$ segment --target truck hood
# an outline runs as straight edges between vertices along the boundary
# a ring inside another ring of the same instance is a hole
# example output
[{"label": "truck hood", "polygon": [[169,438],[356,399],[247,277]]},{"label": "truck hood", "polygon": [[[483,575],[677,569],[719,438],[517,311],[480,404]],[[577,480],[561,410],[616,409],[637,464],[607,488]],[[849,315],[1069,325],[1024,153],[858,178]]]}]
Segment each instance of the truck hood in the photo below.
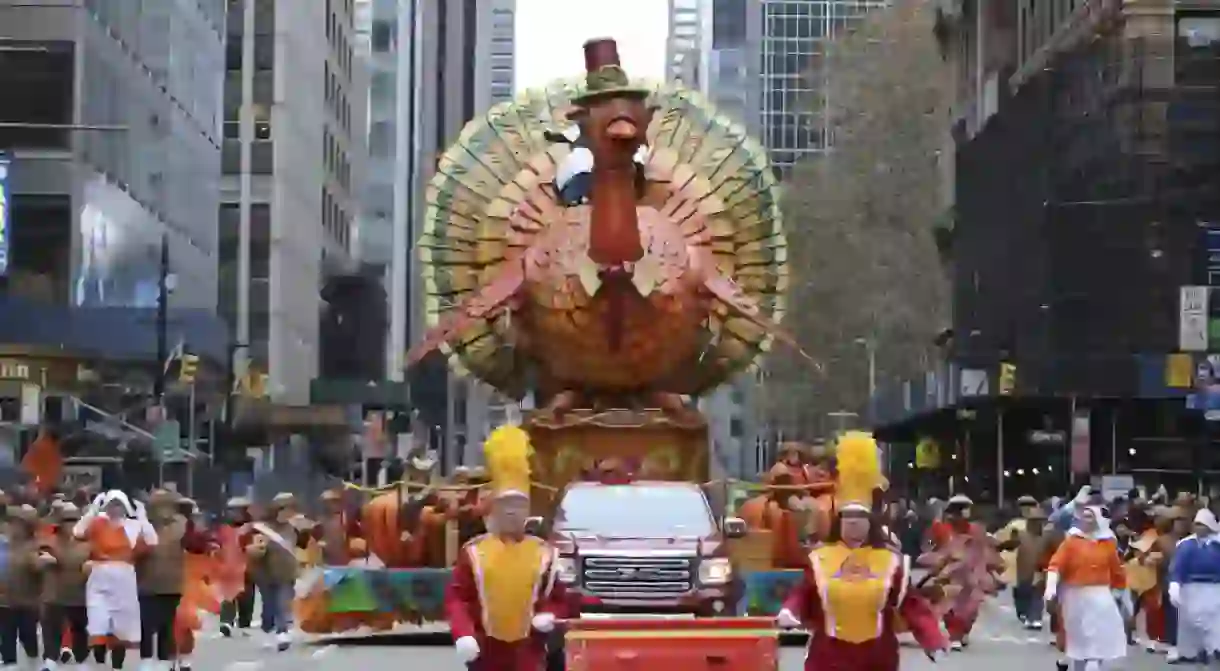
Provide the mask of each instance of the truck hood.
[{"label": "truck hood", "polygon": [[678,536],[666,537],[638,537],[604,536],[593,534],[580,534],[560,533],[553,536],[552,541],[561,554],[572,554],[578,549],[583,554],[614,553],[669,553],[686,555],[719,556],[724,546],[719,537]]}]

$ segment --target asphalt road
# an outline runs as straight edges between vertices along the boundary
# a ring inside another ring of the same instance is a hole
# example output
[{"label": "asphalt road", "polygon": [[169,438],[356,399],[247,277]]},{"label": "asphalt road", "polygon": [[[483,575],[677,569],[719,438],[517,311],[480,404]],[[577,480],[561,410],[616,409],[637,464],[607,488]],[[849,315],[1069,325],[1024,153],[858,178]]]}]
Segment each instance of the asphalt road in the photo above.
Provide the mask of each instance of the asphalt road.
[{"label": "asphalt road", "polygon": [[[441,645],[353,645],[329,643],[299,643],[282,654],[265,648],[259,636],[229,639],[220,638],[213,632],[205,631],[194,659],[194,668],[199,671],[373,671],[383,669],[409,668],[415,671],[463,671],[449,648]],[[1053,671],[1056,657],[1046,633],[1022,631],[1012,616],[1007,594],[988,604],[967,650],[952,654],[938,664],[930,663],[918,649],[904,649],[903,670],[972,671],[983,669],[990,671]],[[1125,671],[1149,671],[1165,669],[1164,657],[1133,648],[1123,667]],[[804,649],[797,647],[784,648],[781,670],[796,671],[802,668]]]}]

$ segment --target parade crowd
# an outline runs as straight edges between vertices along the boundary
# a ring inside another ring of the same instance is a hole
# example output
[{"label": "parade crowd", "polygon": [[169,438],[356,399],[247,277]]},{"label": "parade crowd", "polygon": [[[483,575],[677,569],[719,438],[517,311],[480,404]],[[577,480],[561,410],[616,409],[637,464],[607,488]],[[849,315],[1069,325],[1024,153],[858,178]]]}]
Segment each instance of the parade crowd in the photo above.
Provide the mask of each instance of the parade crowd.
[{"label": "parade crowd", "polygon": [[167,490],[156,490],[134,497],[118,490],[96,493],[83,489],[72,492],[47,491],[31,483],[0,497],[0,668],[54,670],[66,666],[121,669],[138,653],[140,669],[149,671],[190,670],[196,632],[202,625],[201,613],[219,614],[224,636],[247,634],[253,620],[256,591],[261,601],[260,625],[269,646],[282,651],[291,646],[295,589],[304,550],[320,553],[317,561],[347,562],[346,553],[359,542],[334,490],[323,495],[323,511],[315,520],[304,516],[293,494],[281,493],[260,510],[241,497],[229,500],[223,517],[211,521],[193,500]]}]

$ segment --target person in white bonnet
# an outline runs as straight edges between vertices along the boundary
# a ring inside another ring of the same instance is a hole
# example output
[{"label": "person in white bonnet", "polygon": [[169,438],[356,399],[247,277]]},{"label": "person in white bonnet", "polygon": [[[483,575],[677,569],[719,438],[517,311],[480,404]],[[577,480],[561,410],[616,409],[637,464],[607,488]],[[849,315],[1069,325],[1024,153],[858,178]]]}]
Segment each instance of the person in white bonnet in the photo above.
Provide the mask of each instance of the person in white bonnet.
[{"label": "person in white bonnet", "polygon": [[1209,509],[1200,509],[1194,519],[1194,533],[1178,543],[1169,571],[1169,598],[1178,611],[1177,651],[1180,657],[1173,662],[1205,662],[1209,657],[1220,660],[1220,523]]},{"label": "person in white bonnet", "polygon": [[157,534],[148,519],[142,502],[133,504],[123,491],[113,490],[97,496],[73,528],[73,536],[89,543],[91,559],[84,566],[87,572],[86,593],[87,630],[91,640],[96,663],[102,664],[109,646],[112,668],[122,669],[128,648],[137,646],[141,637],[141,619],[134,559],[141,546],[153,546],[159,542]]}]

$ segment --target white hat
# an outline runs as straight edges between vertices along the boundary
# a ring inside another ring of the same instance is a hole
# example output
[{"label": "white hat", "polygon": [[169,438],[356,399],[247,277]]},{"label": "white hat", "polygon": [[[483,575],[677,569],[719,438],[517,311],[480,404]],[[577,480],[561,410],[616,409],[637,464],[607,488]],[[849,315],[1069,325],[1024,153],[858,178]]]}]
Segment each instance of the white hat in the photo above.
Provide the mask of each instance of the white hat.
[{"label": "white hat", "polygon": [[948,501],[949,505],[961,506],[959,505],[970,506],[974,505],[974,502],[967,496],[963,494],[958,494],[951,497]]},{"label": "white hat", "polygon": [[1218,522],[1216,516],[1207,508],[1198,510],[1194,518],[1194,523],[1205,526],[1214,533],[1220,533],[1220,522]]},{"label": "white hat", "polygon": [[110,490],[103,495],[102,501],[100,507],[103,510],[112,503],[118,502],[122,505],[129,516],[135,516],[135,510],[130,500],[126,494],[120,490]]}]

